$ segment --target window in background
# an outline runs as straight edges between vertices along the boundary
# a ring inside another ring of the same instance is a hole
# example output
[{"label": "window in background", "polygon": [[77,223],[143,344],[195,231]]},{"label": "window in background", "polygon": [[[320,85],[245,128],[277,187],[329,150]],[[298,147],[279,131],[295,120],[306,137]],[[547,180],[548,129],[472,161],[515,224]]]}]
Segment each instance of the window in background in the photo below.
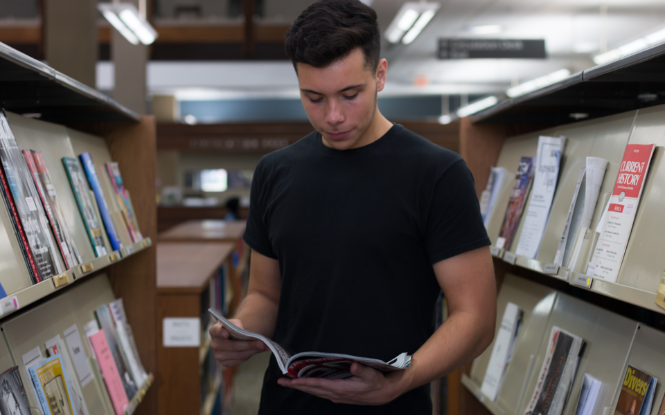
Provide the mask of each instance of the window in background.
[{"label": "window in background", "polygon": [[225,169],[207,169],[209,170],[190,171],[185,173],[185,186],[186,190],[196,190],[206,192],[223,192],[229,189],[250,189],[253,175],[253,170],[240,170],[228,171]]}]

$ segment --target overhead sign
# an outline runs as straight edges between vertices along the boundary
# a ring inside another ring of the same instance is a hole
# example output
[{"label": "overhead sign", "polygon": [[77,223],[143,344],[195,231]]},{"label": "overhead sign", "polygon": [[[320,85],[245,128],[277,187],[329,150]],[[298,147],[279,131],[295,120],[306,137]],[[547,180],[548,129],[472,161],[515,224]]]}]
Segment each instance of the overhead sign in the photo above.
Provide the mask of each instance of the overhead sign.
[{"label": "overhead sign", "polygon": [[545,40],[503,39],[439,39],[439,59],[447,60],[452,59],[506,58],[513,59],[546,59]]}]

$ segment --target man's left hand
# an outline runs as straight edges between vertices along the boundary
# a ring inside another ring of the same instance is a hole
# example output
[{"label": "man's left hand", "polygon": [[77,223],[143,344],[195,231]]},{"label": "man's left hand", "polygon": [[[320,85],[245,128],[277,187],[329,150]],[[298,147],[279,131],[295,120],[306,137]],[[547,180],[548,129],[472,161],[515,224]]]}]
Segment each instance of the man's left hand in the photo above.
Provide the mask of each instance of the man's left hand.
[{"label": "man's left hand", "polygon": [[278,380],[278,384],[295,389],[338,403],[360,405],[383,405],[398,397],[402,392],[397,384],[398,378],[393,376],[387,376],[376,370],[353,362],[350,370],[354,377],[333,380],[318,378],[300,378],[296,379],[282,378]]}]

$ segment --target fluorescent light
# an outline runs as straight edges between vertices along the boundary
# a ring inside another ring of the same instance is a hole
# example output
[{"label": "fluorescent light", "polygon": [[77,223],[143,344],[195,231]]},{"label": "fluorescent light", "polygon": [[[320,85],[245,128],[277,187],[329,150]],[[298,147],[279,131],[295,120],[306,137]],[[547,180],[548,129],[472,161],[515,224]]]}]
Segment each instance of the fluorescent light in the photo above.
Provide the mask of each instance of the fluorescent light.
[{"label": "fluorescent light", "polygon": [[562,69],[545,76],[537,78],[527,82],[518,85],[507,90],[506,93],[509,97],[517,97],[557,82],[569,76],[571,72],[567,69]]},{"label": "fluorescent light", "polygon": [[409,31],[408,31],[401,41],[405,44],[410,44],[416,38],[435,15],[435,10],[429,10],[424,12]]},{"label": "fluorescent light", "polygon": [[665,41],[665,29],[659,31],[629,43],[620,47],[595,56],[593,59],[596,64],[601,64],[612,61],[636,52],[651,46]]},{"label": "fluorescent light", "polygon": [[457,119],[457,116],[453,114],[447,114],[439,117],[438,120],[439,124],[445,125],[449,124]]},{"label": "fluorescent light", "polygon": [[458,117],[462,118],[473,114],[495,105],[499,101],[495,96],[491,96],[472,103],[464,107],[458,108],[457,113]]},{"label": "fluorescent light", "polygon": [[474,34],[482,35],[487,34],[494,34],[499,33],[502,31],[502,27],[499,25],[482,25],[478,26],[474,26],[469,28],[469,31]]},{"label": "fluorescent light", "polygon": [[148,45],[154,42],[158,34],[151,25],[143,18],[139,14],[137,9],[133,4],[125,3],[99,3],[98,8],[111,25],[131,43],[135,45],[141,43]]},{"label": "fluorescent light", "polygon": [[574,48],[573,48],[575,53],[579,53],[586,54],[591,53],[598,50],[598,45],[596,42],[586,41],[582,41],[575,43]]},{"label": "fluorescent light", "polygon": [[433,17],[439,7],[439,3],[415,2],[408,2],[403,4],[395,17],[388,27],[385,33],[386,39],[391,43],[395,44],[400,42],[405,36],[405,44],[411,43],[429,22]]},{"label": "fluorescent light", "polygon": [[190,125],[194,125],[197,124],[197,119],[194,115],[190,114],[186,114],[183,118],[183,120],[186,124]]}]

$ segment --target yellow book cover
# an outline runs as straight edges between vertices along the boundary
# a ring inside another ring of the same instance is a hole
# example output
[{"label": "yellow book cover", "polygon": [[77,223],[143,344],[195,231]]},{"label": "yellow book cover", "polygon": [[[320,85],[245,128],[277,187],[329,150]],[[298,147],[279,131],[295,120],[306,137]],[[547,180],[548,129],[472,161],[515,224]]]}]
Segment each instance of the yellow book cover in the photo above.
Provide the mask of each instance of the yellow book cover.
[{"label": "yellow book cover", "polygon": [[56,355],[51,358],[47,359],[43,364],[35,369],[46,398],[47,403],[53,415],[76,415],[76,414],[71,404],[69,391],[67,382],[59,355]]},{"label": "yellow book cover", "polygon": [[643,405],[652,376],[629,365],[626,371],[619,398],[614,414],[617,415],[638,415]]}]

